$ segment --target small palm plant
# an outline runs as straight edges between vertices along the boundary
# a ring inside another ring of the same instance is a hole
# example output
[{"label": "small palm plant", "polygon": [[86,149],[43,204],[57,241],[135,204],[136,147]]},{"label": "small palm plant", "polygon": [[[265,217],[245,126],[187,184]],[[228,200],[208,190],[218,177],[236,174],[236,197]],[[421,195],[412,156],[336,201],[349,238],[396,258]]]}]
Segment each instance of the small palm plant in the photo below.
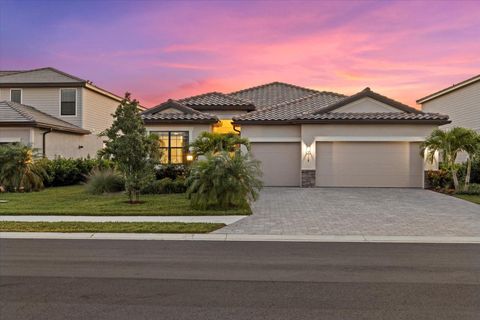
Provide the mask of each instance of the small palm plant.
[{"label": "small palm plant", "polygon": [[433,162],[436,153],[440,153],[447,168],[451,173],[453,179],[455,191],[459,191],[460,187],[458,176],[458,170],[459,166],[456,162],[458,154],[463,151],[468,152],[472,149],[473,153],[473,146],[476,140],[472,137],[476,134],[473,130],[459,127],[456,127],[449,130],[443,131],[445,130],[435,129],[426,140],[422,143],[421,148],[422,155],[426,156],[427,161]]},{"label": "small palm plant", "polygon": [[27,146],[19,144],[11,144],[0,147],[0,184],[13,191],[29,191],[43,189],[43,181],[47,174],[44,168],[36,162],[37,158],[35,150]]},{"label": "small palm plant", "polygon": [[239,151],[232,154],[226,151],[222,151],[217,153],[207,153],[205,159],[199,160],[193,164],[190,174],[187,180],[188,188],[187,195],[191,202],[192,207],[199,209],[226,209],[234,207],[243,208],[247,208],[250,202],[256,200],[262,187],[262,183],[259,178],[261,174],[258,161],[253,159],[247,154],[243,154]]},{"label": "small palm plant", "polygon": [[250,144],[248,139],[240,137],[238,134],[232,133],[228,133],[224,134],[220,133],[202,132],[195,141],[190,144],[191,150],[192,148],[192,153],[196,156],[204,155],[210,152],[212,153],[216,153],[224,151],[230,152],[234,152],[238,150],[241,146],[245,146],[247,150],[250,150]]}]

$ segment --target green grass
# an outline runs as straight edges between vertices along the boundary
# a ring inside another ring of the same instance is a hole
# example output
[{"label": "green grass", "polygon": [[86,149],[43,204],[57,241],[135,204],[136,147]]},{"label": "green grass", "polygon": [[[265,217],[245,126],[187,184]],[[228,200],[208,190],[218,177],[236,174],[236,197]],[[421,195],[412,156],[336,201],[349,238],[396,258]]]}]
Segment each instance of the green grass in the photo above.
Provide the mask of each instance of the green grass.
[{"label": "green grass", "polygon": [[0,231],[7,232],[89,232],[96,233],[100,232],[123,233],[206,233],[211,232],[225,226],[224,224],[212,223],[166,223],[148,222],[136,223],[114,222],[103,222],[99,223],[95,222],[22,222],[0,221]]},{"label": "green grass", "polygon": [[468,195],[458,194],[453,196],[468,201],[478,204],[480,204],[480,195]]},{"label": "green grass", "polygon": [[0,203],[0,215],[88,215],[92,216],[97,215],[134,215],[157,216],[172,215],[176,216],[185,215],[199,216],[204,215],[240,215],[251,214],[250,210],[241,209],[223,210],[196,210],[190,207],[189,201],[184,194],[142,195],[139,200],[145,203],[137,204],[130,204],[125,201],[129,200],[125,194],[91,195],[85,191],[85,186],[75,186],[48,188],[40,192],[24,193],[8,193],[0,194],[0,200],[7,200],[7,203]]}]

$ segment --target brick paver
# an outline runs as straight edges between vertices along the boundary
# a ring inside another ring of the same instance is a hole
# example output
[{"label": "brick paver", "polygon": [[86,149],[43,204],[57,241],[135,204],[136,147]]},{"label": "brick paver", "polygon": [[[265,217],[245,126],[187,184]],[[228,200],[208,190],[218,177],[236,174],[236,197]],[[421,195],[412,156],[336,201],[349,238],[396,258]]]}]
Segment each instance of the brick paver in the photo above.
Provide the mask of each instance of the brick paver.
[{"label": "brick paver", "polygon": [[258,234],[287,234],[326,235],[371,235],[394,236],[480,236],[480,205],[430,191],[417,189],[357,188],[264,188],[259,199],[252,208],[254,214],[215,232],[220,233]]}]

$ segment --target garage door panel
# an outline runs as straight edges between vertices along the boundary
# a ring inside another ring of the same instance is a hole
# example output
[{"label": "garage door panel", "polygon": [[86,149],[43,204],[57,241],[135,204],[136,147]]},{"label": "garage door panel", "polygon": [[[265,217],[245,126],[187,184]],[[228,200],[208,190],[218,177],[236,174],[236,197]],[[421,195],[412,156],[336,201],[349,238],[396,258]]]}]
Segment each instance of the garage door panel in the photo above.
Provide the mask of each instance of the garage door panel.
[{"label": "garage door panel", "polygon": [[280,142],[276,143],[268,143],[256,142],[251,144],[253,157],[262,162],[260,166],[263,173],[262,179],[264,182],[265,186],[300,186],[301,148],[300,143],[296,142],[288,143],[284,143]]},{"label": "garage door panel", "polygon": [[316,178],[318,186],[349,187],[423,187],[423,161],[419,153],[419,144],[404,142],[318,142],[316,148],[317,157],[316,162],[317,167]]}]

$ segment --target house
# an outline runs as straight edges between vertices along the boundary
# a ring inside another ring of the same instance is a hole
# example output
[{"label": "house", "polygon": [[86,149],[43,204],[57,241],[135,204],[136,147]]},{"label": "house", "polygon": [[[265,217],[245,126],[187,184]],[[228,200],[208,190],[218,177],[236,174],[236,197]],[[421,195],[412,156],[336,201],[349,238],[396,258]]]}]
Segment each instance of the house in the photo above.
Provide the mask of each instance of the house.
[{"label": "house", "polygon": [[473,129],[480,133],[480,74],[454,85],[436,92],[417,100],[417,103],[421,104],[423,112],[429,112],[447,113],[450,117],[451,123],[444,126],[444,128],[459,127],[464,127]]},{"label": "house", "polygon": [[422,188],[424,184],[424,162],[419,149],[420,144],[435,127],[449,123],[449,116],[433,113],[426,113],[374,92],[368,88],[351,96],[330,92],[314,90],[280,82],[275,82],[227,94],[213,92],[178,100],[169,100],[142,113],[148,131],[159,135],[163,146],[165,163],[185,163],[188,150],[188,143],[204,131],[223,132],[237,132],[251,141],[253,156],[261,161],[264,182],[266,186],[337,187],[401,187]]},{"label": "house", "polygon": [[89,81],[74,76],[53,68],[48,67],[39,69],[15,71],[0,71],[0,143],[20,142],[34,147],[45,156],[51,158],[58,156],[78,158],[96,155],[97,151],[103,147],[103,140],[97,135],[112,124],[112,115],[123,98],[94,85]]}]

